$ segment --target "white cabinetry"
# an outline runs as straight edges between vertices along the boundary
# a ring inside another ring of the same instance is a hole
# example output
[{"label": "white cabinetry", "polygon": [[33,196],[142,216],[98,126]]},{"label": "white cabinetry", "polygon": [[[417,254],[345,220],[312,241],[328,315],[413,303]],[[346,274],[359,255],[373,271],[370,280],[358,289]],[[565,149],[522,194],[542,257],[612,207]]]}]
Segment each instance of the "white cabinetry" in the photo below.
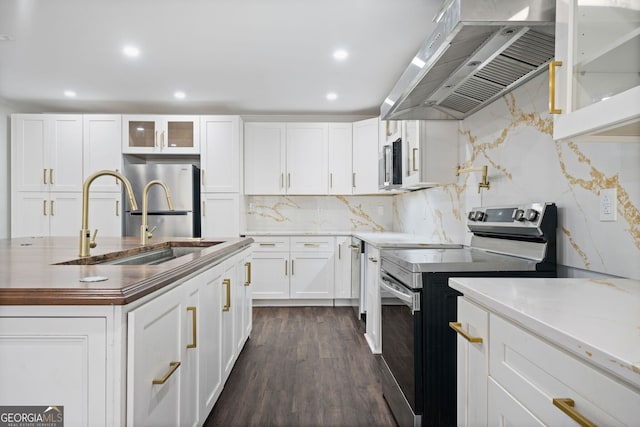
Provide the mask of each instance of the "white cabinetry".
[{"label": "white cabinetry", "polygon": [[[83,115],[83,182],[89,175],[101,170],[122,170],[121,140],[122,136],[122,120],[120,115]],[[114,177],[104,176],[96,179],[91,186],[91,192],[120,192],[120,183]]]},{"label": "white cabinetry", "polygon": [[199,116],[123,115],[122,153],[129,154],[200,154]]},{"label": "white cabinetry", "polygon": [[334,254],[335,264],[334,289],[334,297],[337,299],[349,299],[353,297],[351,293],[351,236],[336,236],[336,249]]},{"label": "white cabinetry", "polygon": [[334,252],[335,239],[330,236],[296,237],[280,236],[254,237],[255,243],[252,257],[253,279],[253,298],[257,300],[322,299],[326,300],[334,298]]},{"label": "white cabinetry", "polygon": [[[105,426],[114,424],[108,409],[107,380],[111,373],[107,369],[107,346],[110,336],[105,317],[85,317],[80,321],[75,317],[26,317],[22,315],[6,315],[6,311],[0,317],[0,353],[2,362],[0,366],[0,401],[2,405],[46,405],[53,404],[64,406],[64,425],[75,426]],[[48,311],[38,307],[40,313]]]},{"label": "white cabinetry", "polygon": [[202,237],[237,237],[240,232],[240,208],[239,195],[230,193],[202,193],[201,219]]},{"label": "white cabinetry", "polygon": [[272,195],[285,194],[286,148],[286,123],[244,123],[244,167],[245,177],[244,181],[246,194],[254,195],[267,194]]},{"label": "white cabinetry", "polygon": [[379,120],[378,117],[353,123],[353,148],[352,181],[352,194],[373,194],[378,193],[378,163],[379,143],[378,139],[379,131]]},{"label": "white cabinetry", "polygon": [[401,125],[402,131],[402,149],[403,153],[402,168],[402,188],[410,189],[425,188],[456,182],[455,172],[458,165],[458,120],[426,120],[422,121],[414,120],[412,121],[402,121]]},{"label": "white cabinetry", "polygon": [[241,119],[237,116],[200,116],[202,192],[219,193],[238,193],[240,177],[240,143]]},{"label": "white cabinetry", "polygon": [[550,73],[550,86],[557,89],[551,91],[550,108],[555,107],[554,130],[554,140],[563,139],[586,135],[629,137],[632,141],[639,141],[640,132],[640,10],[630,2],[607,0],[596,2],[582,2],[575,0],[556,0],[556,50],[555,61],[550,67],[559,74]]},{"label": "white cabinetry", "polygon": [[366,258],[365,277],[364,281],[366,298],[365,297],[366,311],[366,330],[365,337],[370,347],[371,351],[375,354],[381,353],[382,348],[381,331],[381,304],[379,283],[380,271],[380,253],[379,249],[367,243],[365,249]]},{"label": "white cabinetry", "polygon": [[328,142],[329,185],[328,194],[352,194],[352,188],[353,129],[351,123],[329,123],[328,128],[329,135]]},{"label": "white cabinetry", "polygon": [[12,208],[12,237],[64,236],[77,235],[80,229],[81,221],[82,194],[77,192],[57,192],[53,193],[33,192],[18,192],[13,199]]},{"label": "white cabinetry", "polygon": [[286,128],[286,194],[328,194],[328,123],[287,123]]},{"label": "white cabinetry", "polygon": [[226,382],[231,372],[236,355],[234,336],[234,314],[236,310],[233,297],[234,292],[233,288],[236,282],[236,266],[234,260],[229,260],[223,264],[223,269],[221,286],[219,291],[221,295],[222,302],[221,339],[221,346],[222,376],[223,382]]}]

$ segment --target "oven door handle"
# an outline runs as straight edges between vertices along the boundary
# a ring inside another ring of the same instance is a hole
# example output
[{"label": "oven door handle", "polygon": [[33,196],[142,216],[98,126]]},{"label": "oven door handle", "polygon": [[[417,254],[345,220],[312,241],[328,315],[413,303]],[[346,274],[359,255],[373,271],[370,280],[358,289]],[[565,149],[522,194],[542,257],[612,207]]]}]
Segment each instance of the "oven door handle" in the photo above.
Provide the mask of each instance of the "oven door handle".
[{"label": "oven door handle", "polygon": [[383,276],[381,277],[380,286],[382,288],[411,307],[413,312],[420,311],[420,305],[419,298],[415,298],[418,294],[412,292],[406,293],[399,290],[394,286],[389,286],[393,283],[390,280]]}]

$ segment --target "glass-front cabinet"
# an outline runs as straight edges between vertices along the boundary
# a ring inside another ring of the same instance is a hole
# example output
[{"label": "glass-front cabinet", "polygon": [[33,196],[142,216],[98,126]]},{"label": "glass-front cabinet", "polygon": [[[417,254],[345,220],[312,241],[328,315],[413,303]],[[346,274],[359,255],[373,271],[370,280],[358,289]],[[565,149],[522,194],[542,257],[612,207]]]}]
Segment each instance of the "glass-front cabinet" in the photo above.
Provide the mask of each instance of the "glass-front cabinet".
[{"label": "glass-front cabinet", "polygon": [[554,139],[562,139],[586,135],[640,138],[640,0],[556,0],[556,57],[550,68],[550,110],[554,115]]},{"label": "glass-front cabinet", "polygon": [[123,153],[134,154],[199,154],[200,150],[199,129],[199,116],[167,116],[145,115],[123,115]]}]

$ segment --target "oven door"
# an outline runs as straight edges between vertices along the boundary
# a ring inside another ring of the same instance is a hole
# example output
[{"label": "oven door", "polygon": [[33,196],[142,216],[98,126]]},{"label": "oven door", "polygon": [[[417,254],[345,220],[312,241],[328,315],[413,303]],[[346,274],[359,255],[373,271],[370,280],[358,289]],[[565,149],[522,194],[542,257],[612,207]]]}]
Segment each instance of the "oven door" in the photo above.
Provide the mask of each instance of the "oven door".
[{"label": "oven door", "polygon": [[422,335],[422,291],[408,288],[382,270],[380,284],[381,293],[386,296],[381,299],[382,355],[382,378],[383,394],[389,405],[399,426],[420,426],[423,403]]}]

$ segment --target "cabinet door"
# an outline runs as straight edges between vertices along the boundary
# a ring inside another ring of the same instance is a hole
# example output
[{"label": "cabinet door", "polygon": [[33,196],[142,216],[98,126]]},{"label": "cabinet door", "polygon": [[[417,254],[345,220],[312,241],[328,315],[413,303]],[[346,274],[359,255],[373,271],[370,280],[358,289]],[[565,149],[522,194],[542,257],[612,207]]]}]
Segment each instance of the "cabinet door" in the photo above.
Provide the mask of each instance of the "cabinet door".
[{"label": "cabinet door", "polygon": [[252,258],[252,290],[254,299],[289,299],[289,252],[254,252]]},{"label": "cabinet door", "polygon": [[244,307],[243,320],[242,322],[244,330],[244,337],[245,341],[251,335],[252,329],[252,312],[253,304],[252,300],[253,284],[253,274],[252,267],[253,269],[251,249],[244,252],[244,291]]},{"label": "cabinet door", "polygon": [[184,318],[181,343],[182,351],[182,360],[180,380],[180,426],[195,426],[199,424],[200,418],[204,418],[208,414],[199,414],[199,405],[200,353],[200,347],[203,341],[199,328],[202,324],[200,317],[202,313],[203,284],[204,280],[201,274],[181,285],[185,296],[185,305],[182,310]]},{"label": "cabinet door", "polygon": [[161,116],[162,129],[159,142],[160,150],[163,154],[200,154],[200,138],[199,133],[200,129],[198,116]]},{"label": "cabinet door", "polygon": [[11,130],[12,144],[12,173],[13,187],[15,191],[47,191],[49,187],[47,150],[46,145],[47,120],[46,115],[38,114],[14,114],[12,118]]},{"label": "cabinet door", "polygon": [[[89,198],[89,225],[92,230],[98,229],[98,236],[109,237],[122,237],[122,216],[121,197],[120,193],[106,193],[92,192]],[[74,224],[77,229],[81,224]]]},{"label": "cabinet door", "polygon": [[336,238],[336,252],[334,253],[335,265],[334,295],[335,299],[342,298],[346,299],[351,298],[351,250],[350,246],[351,242],[351,237],[347,236],[340,236]]},{"label": "cabinet door", "polygon": [[[119,115],[83,115],[83,180],[95,172],[102,170],[122,170],[122,147],[121,143],[122,135],[122,117]],[[104,176],[96,179],[91,186],[91,191],[102,192],[120,192],[120,183],[113,177]]]},{"label": "cabinet door", "polygon": [[245,123],[244,144],[244,176],[245,194],[250,195],[270,195],[285,194],[285,172],[286,168],[285,123]]},{"label": "cabinet door", "polygon": [[[38,237],[49,236],[49,215],[50,209],[49,205],[50,201],[48,192],[18,192],[12,199],[11,238],[26,237]],[[81,225],[79,222],[77,226]]]},{"label": "cabinet door", "polygon": [[[538,426],[542,427],[546,425],[536,417],[519,402],[491,378],[488,379],[488,423],[492,426]],[[569,426],[577,424],[572,422],[563,425]],[[473,424],[468,425],[473,427]]]},{"label": "cabinet door", "polygon": [[147,115],[124,115],[122,118],[122,153],[145,154],[160,152],[159,140],[162,129],[162,125],[157,116]]},{"label": "cabinet door", "polygon": [[288,123],[286,127],[286,156],[287,174],[286,178],[287,194],[327,194],[328,190],[328,123]]},{"label": "cabinet door", "polygon": [[49,123],[50,131],[47,140],[47,146],[49,162],[48,169],[50,191],[81,191],[83,183],[83,124],[81,115],[55,115],[50,118]]},{"label": "cabinet door", "polygon": [[235,237],[239,236],[240,230],[240,214],[239,195],[227,193],[218,194],[202,193],[202,207],[201,211],[202,219],[202,237]]},{"label": "cabinet door", "polygon": [[373,118],[353,123],[353,171],[352,180],[353,194],[373,194],[378,192],[378,134],[379,122],[378,118]]},{"label": "cabinet door", "polygon": [[222,390],[223,385],[222,376],[222,360],[221,341],[223,301],[221,291],[224,269],[221,263],[204,273],[201,295],[198,329],[199,349],[199,412],[202,419],[206,418],[213,408]]},{"label": "cabinet door", "polygon": [[352,194],[352,182],[353,134],[353,127],[351,123],[330,123],[328,129],[329,135],[328,144],[329,178],[329,194]]},{"label": "cabinet door", "polygon": [[457,318],[461,328],[472,337],[481,338],[483,342],[471,342],[461,335],[457,335],[457,419],[458,425],[471,427],[487,425],[487,379],[489,374],[488,369],[488,325],[489,315],[485,310],[470,302],[463,297],[458,297],[457,302],[458,313]]},{"label": "cabinet door", "polygon": [[[420,121],[416,120],[406,120],[401,122],[402,136],[402,183],[404,188],[419,182],[420,148],[419,150],[420,138]],[[452,144],[451,149],[457,151],[457,144]]]},{"label": "cabinet door", "polygon": [[237,278],[236,273],[236,266],[233,260],[229,260],[224,265],[224,270],[221,285],[219,291],[222,298],[222,314],[221,329],[222,375],[223,383],[226,381],[233,367],[236,356],[236,345],[234,341],[234,329],[236,326],[234,322],[234,314],[237,308],[235,304],[233,296]]},{"label": "cabinet door", "polygon": [[238,192],[240,175],[240,119],[236,116],[204,116],[200,118],[201,133],[201,156],[202,192]]},{"label": "cabinet door", "polygon": [[367,320],[365,337],[369,345],[372,352],[376,354],[381,353],[381,306],[379,282],[380,270],[380,264],[379,249],[367,244],[365,251],[366,255],[365,290],[366,297],[365,302]]},{"label": "cabinet door", "polygon": [[246,310],[245,303],[245,284],[247,279],[246,277],[245,258],[243,254],[234,256],[236,279],[233,283],[232,294],[233,319],[234,327],[233,329],[234,333],[233,341],[235,346],[235,351],[236,357],[239,355],[244,345],[246,338],[244,334],[245,328],[243,323],[243,319]]},{"label": "cabinet door", "polygon": [[324,252],[294,252],[291,256],[290,298],[295,299],[330,299],[334,298],[333,280],[334,276],[334,270],[332,253]]},{"label": "cabinet door", "polygon": [[82,195],[79,193],[50,193],[49,209],[50,229],[50,236],[73,236],[78,235],[82,224]]},{"label": "cabinet door", "polygon": [[144,426],[179,425],[181,420],[180,407],[180,387],[182,371],[180,365],[184,363],[182,345],[183,322],[185,318],[184,290],[178,287],[128,313],[127,362],[127,425]]},{"label": "cabinet door", "polygon": [[[71,426],[107,426],[107,418],[112,419],[113,414],[107,415],[107,366],[107,327],[105,318],[47,318],[3,317],[0,321],[0,379],[0,402],[4,405],[36,405],[53,404],[64,406],[64,424]],[[31,423],[16,423],[12,425],[31,425]]]}]

